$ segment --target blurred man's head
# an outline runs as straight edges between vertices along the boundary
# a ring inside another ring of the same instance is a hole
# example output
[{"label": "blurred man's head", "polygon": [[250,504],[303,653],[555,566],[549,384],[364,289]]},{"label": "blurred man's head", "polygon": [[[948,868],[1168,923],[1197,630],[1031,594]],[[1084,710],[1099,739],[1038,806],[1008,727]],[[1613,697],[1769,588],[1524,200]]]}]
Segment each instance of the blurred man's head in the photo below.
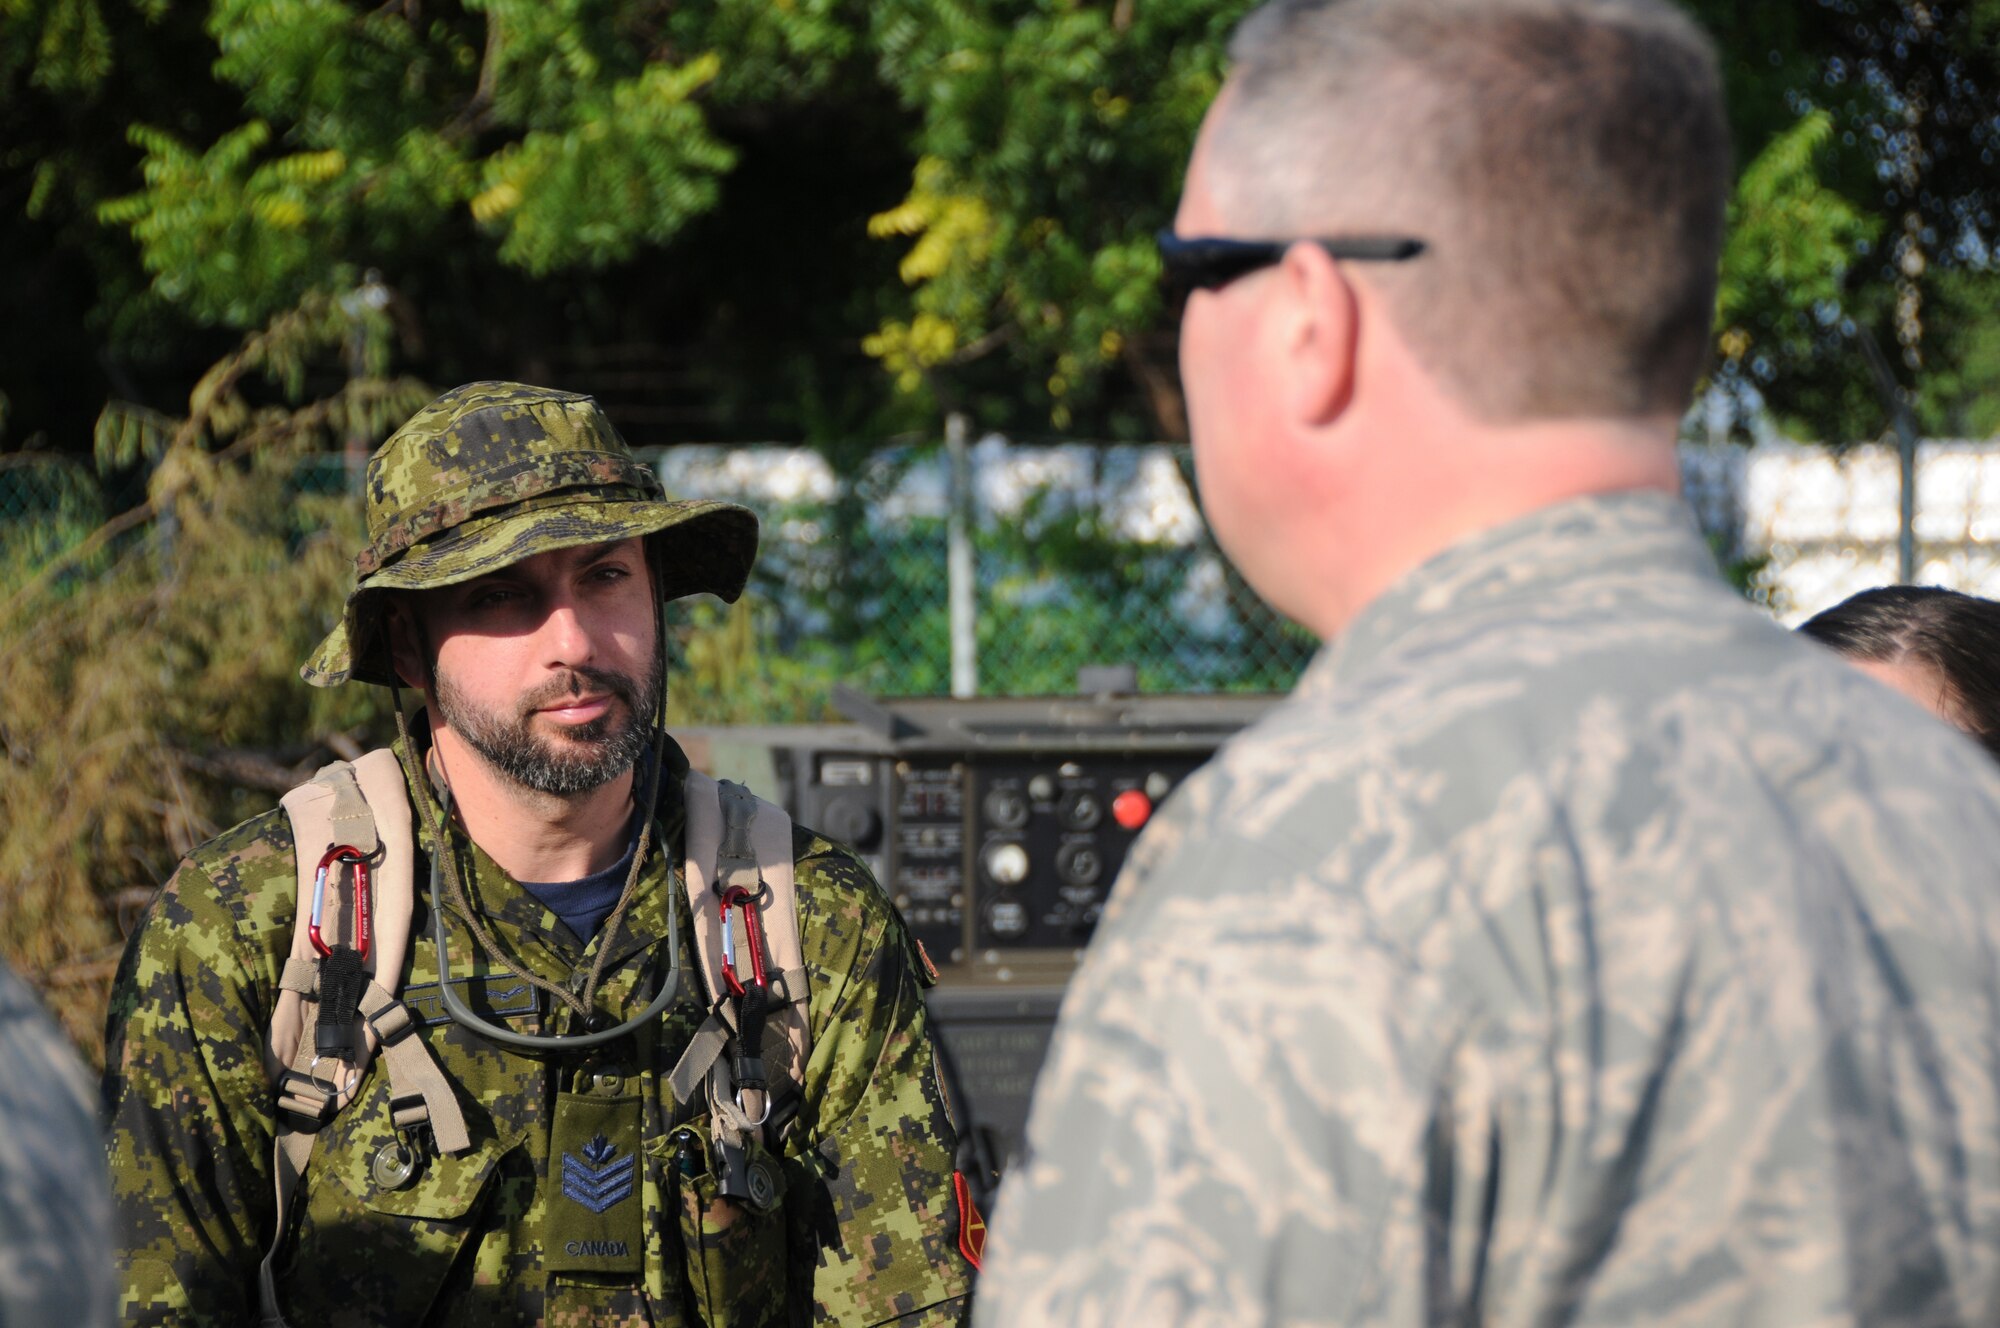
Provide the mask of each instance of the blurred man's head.
[{"label": "blurred man's head", "polygon": [[1665,0],[1278,0],[1248,18],[1232,44],[1231,97],[1209,144],[1209,184],[1233,234],[1264,236],[1406,233],[1427,242],[1421,260],[1356,273],[1375,286],[1419,359],[1471,414],[1491,423],[1683,413],[1707,350],[1728,174],[1726,132],[1713,49],[1693,23]]},{"label": "blurred man's head", "polygon": [[[1205,498],[1225,546],[1246,545],[1278,528],[1288,505],[1393,506],[1426,491],[1450,509],[1457,496],[1438,481],[1491,469],[1536,479],[1519,503],[1504,497],[1439,523],[1430,543],[1573,493],[1655,483],[1660,462],[1591,454],[1613,434],[1670,442],[1706,356],[1729,165],[1719,77],[1711,43],[1666,0],[1277,0],[1246,19],[1231,50],[1235,65],[1198,144],[1175,230],[1182,236],[1287,239],[1369,236],[1420,240],[1421,252],[1405,261],[1343,261],[1314,246],[1294,245],[1280,262],[1190,299],[1183,330],[1183,371]],[[1439,434],[1521,439],[1510,465],[1414,454]],[[1251,549],[1230,548],[1250,578],[1290,612],[1301,591]],[[1357,459],[1342,451],[1363,444],[1391,455]],[[1415,464],[1399,482],[1390,462]],[[1584,451],[1548,443],[1583,438]]]}]

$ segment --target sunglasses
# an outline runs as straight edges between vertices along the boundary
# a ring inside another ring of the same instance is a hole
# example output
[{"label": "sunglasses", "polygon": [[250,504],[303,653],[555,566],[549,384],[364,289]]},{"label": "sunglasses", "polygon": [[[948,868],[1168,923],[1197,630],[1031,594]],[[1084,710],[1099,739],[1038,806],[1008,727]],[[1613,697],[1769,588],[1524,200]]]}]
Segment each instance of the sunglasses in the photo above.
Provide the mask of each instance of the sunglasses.
[{"label": "sunglasses", "polygon": [[1162,264],[1161,288],[1176,323],[1189,295],[1196,290],[1217,290],[1246,274],[1277,264],[1294,243],[1314,243],[1337,260],[1402,262],[1424,253],[1427,243],[1417,238],[1394,236],[1366,236],[1265,240],[1180,236],[1170,230],[1161,230],[1156,237]]}]

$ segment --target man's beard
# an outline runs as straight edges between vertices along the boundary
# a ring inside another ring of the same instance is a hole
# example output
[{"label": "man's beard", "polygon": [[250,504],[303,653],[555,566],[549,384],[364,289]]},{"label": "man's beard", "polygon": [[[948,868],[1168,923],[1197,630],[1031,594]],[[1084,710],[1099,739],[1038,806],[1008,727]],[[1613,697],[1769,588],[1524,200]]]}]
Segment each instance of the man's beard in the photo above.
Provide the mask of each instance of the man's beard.
[{"label": "man's beard", "polygon": [[[658,698],[658,687],[651,676],[644,682],[605,669],[577,668],[537,689],[519,703],[513,716],[475,707],[442,672],[436,673],[436,703],[442,719],[494,768],[514,782],[533,791],[569,798],[596,789],[631,770],[645,746]],[[531,728],[533,712],[585,691],[608,693],[621,703],[597,718],[581,724],[563,726],[560,737],[542,737]]]}]

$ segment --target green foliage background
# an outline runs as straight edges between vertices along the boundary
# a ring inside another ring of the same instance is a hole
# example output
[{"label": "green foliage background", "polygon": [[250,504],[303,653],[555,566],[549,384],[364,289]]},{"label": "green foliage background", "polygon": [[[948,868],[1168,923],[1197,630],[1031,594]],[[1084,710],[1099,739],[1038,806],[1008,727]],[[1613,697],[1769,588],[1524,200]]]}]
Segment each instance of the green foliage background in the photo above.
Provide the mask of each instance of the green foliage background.
[{"label": "green foliage background", "polygon": [[[336,305],[312,300],[273,321],[200,379],[178,417],[117,406],[104,411],[97,436],[103,463],[114,470],[145,457],[151,462],[146,499],[57,553],[33,541],[8,545],[0,577],[0,821],[9,828],[0,839],[0,953],[44,984],[79,1044],[94,1049],[103,990],[117,958],[121,920],[142,905],[184,851],[241,817],[269,806],[283,784],[380,725],[372,700],[357,688],[325,693],[298,684],[297,663],[332,619],[351,581],[351,550],[360,540],[358,509],[345,498],[299,490],[300,459],[350,428],[377,429],[428,400],[429,390],[415,381],[369,376],[315,400],[301,392],[310,359],[350,331]],[[281,404],[261,404],[249,393],[259,387],[279,394]]]},{"label": "green foliage background", "polygon": [[2000,425],[2000,379],[1992,342],[2000,320],[2000,271],[1993,265],[2000,158],[2000,2],[1971,0],[1947,6],[1916,0],[1840,0],[1748,5],[1696,0],[1689,6],[1717,37],[1723,52],[1740,166],[1718,305],[1716,383],[1770,411],[1778,427],[1795,437],[1838,444],[1876,437],[1885,431],[1889,406],[1884,386],[1872,379],[1858,341],[1872,336],[1894,366],[1893,391],[1911,405],[1920,430],[1937,437],[1985,437]]},{"label": "green foliage background", "polygon": [[[418,371],[437,382],[558,367],[566,353],[642,340],[688,351],[694,409],[649,438],[805,437],[841,455],[965,408],[980,426],[1123,439],[1180,435],[1179,401],[1148,235],[1168,219],[1193,132],[1223,73],[1222,49],[1247,0],[476,0],[363,5],[346,0],[0,0],[0,275],[38,314],[0,327],[0,388],[13,402],[12,440],[73,449],[105,396],[162,405],[237,335],[305,297],[382,273]],[[1717,326],[1718,381],[1799,435],[1846,442],[1879,432],[1886,405],[1854,346],[1864,330],[1886,348],[1927,429],[1981,434],[2000,418],[1992,244],[2000,0],[1777,0],[1752,6],[1691,0],[1725,52],[1741,173]]]}]

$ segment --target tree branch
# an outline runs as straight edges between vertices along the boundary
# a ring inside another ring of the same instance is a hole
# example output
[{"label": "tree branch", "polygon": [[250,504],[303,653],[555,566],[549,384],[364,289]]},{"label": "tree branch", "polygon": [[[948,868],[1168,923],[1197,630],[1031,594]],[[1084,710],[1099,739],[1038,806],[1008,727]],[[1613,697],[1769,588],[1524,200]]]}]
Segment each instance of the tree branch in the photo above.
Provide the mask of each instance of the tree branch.
[{"label": "tree branch", "polygon": [[480,69],[473,94],[452,122],[441,131],[441,136],[448,141],[474,136],[488,128],[492,124],[491,114],[497,91],[498,65],[501,52],[501,25],[497,15],[489,8],[486,12],[486,31]]},{"label": "tree branch", "polygon": [[309,745],[272,751],[243,748],[224,748],[203,752],[176,749],[173,754],[184,769],[243,788],[284,793],[307,781],[330,753],[349,762],[363,754],[355,732],[326,734]]},{"label": "tree branch", "polygon": [[957,367],[980,359],[1012,341],[1017,333],[1016,325],[1008,323],[978,338],[955,351],[943,364],[947,367]]}]

